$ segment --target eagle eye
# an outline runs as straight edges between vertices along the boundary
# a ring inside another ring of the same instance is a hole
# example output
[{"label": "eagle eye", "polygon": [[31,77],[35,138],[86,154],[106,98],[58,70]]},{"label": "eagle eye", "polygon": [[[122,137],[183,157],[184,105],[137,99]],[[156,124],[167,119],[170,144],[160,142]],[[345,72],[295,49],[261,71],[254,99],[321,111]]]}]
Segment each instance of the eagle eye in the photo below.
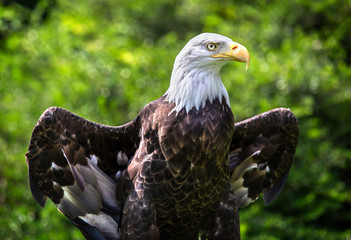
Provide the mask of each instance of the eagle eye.
[{"label": "eagle eye", "polygon": [[217,45],[215,43],[211,42],[210,42],[206,44],[206,49],[210,51],[213,51],[217,49]]}]

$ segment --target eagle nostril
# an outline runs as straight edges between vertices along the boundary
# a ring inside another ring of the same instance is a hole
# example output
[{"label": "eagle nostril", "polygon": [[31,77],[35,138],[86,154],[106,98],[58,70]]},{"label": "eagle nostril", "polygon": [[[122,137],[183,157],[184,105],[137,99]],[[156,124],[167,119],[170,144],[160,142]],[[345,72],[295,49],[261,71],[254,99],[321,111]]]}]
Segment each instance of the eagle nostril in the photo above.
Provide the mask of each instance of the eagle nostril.
[{"label": "eagle nostril", "polygon": [[238,45],[236,45],[232,47],[232,51],[236,50],[238,47]]}]

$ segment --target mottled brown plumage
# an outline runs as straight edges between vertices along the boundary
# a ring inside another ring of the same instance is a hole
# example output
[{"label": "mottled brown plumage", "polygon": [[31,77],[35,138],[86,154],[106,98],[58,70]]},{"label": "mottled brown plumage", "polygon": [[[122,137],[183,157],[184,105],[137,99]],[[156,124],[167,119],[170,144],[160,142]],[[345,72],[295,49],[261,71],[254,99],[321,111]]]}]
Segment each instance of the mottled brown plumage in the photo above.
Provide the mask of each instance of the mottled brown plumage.
[{"label": "mottled brown plumage", "polygon": [[[199,239],[240,239],[240,234],[238,209],[257,199],[262,192],[267,204],[277,197],[285,184],[296,148],[298,135],[298,125],[295,116],[287,109],[276,109],[236,124],[229,103],[228,95],[219,78],[219,70],[228,59],[249,62],[247,50],[229,39],[215,34],[202,34],[191,40],[184,48],[176,59],[170,87],[164,96],[146,105],[134,120],[124,125],[115,127],[106,126],[91,122],[60,108],[55,107],[47,109],[40,118],[34,129],[26,157],[29,171],[29,178],[32,194],[41,206],[45,205],[46,197],[50,198],[57,206],[81,231],[87,239]],[[212,49],[207,47],[208,42],[219,47]],[[189,95],[189,91],[194,91],[195,96]]]},{"label": "mottled brown plumage", "polygon": [[[132,161],[130,166],[137,165],[139,171],[125,171],[129,173],[126,177],[135,181],[134,188],[128,198],[124,210],[125,222],[122,218],[122,230],[126,225],[131,239],[135,239],[137,234],[134,230],[144,224],[150,224],[150,221],[138,221],[144,208],[154,209],[154,213],[157,217],[152,224],[159,228],[159,233],[162,239],[196,238],[200,229],[208,229],[207,219],[215,214],[222,199],[224,194],[229,191],[228,176],[228,150],[234,128],[234,120],[230,107],[222,104],[216,99],[212,104],[208,102],[205,107],[198,110],[194,108],[188,113],[184,110],[177,113],[173,110],[175,104],[171,104],[162,97],[145,107],[139,115],[142,123],[143,134],[138,151]],[[150,203],[150,206],[145,206],[145,202]]]}]

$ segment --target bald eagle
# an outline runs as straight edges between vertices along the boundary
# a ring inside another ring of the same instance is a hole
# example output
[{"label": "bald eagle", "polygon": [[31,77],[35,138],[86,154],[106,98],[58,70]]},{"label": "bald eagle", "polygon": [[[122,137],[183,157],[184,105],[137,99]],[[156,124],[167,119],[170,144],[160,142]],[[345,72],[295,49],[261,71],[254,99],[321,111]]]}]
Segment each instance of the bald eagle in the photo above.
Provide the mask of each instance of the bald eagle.
[{"label": "bald eagle", "polygon": [[61,108],[51,107],[43,113],[33,131],[28,151],[25,156],[28,165],[30,186],[33,197],[43,208],[48,197],[54,202],[59,210],[74,224],[78,227],[87,239],[199,239],[240,239],[239,220],[238,210],[253,201],[263,193],[264,200],[267,205],[279,195],[288,177],[297,144],[299,126],[296,118],[290,110],[282,108],[272,110],[235,124],[228,94],[220,78],[220,69],[230,61],[244,62],[248,67],[250,59],[246,48],[226,37],[211,33],[203,33],[191,39],[176,57],[168,89],[165,94],[156,100],[146,105],[132,121],[122,126],[105,126],[87,120]]}]

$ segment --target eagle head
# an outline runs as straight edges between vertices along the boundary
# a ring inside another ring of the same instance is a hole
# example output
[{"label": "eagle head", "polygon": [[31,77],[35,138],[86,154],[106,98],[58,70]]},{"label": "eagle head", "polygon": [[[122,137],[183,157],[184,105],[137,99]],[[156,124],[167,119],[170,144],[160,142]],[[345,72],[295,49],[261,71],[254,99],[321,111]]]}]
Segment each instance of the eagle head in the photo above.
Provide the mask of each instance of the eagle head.
[{"label": "eagle head", "polygon": [[167,101],[175,103],[175,111],[178,112],[184,108],[188,113],[194,106],[197,110],[201,107],[204,107],[207,101],[211,102],[218,97],[220,102],[224,98],[229,107],[229,97],[220,77],[220,71],[223,66],[230,61],[246,62],[246,69],[250,61],[249,53],[245,47],[222,35],[211,33],[202,33],[189,41],[180,52],[176,58],[174,64],[169,88],[165,94]]}]

